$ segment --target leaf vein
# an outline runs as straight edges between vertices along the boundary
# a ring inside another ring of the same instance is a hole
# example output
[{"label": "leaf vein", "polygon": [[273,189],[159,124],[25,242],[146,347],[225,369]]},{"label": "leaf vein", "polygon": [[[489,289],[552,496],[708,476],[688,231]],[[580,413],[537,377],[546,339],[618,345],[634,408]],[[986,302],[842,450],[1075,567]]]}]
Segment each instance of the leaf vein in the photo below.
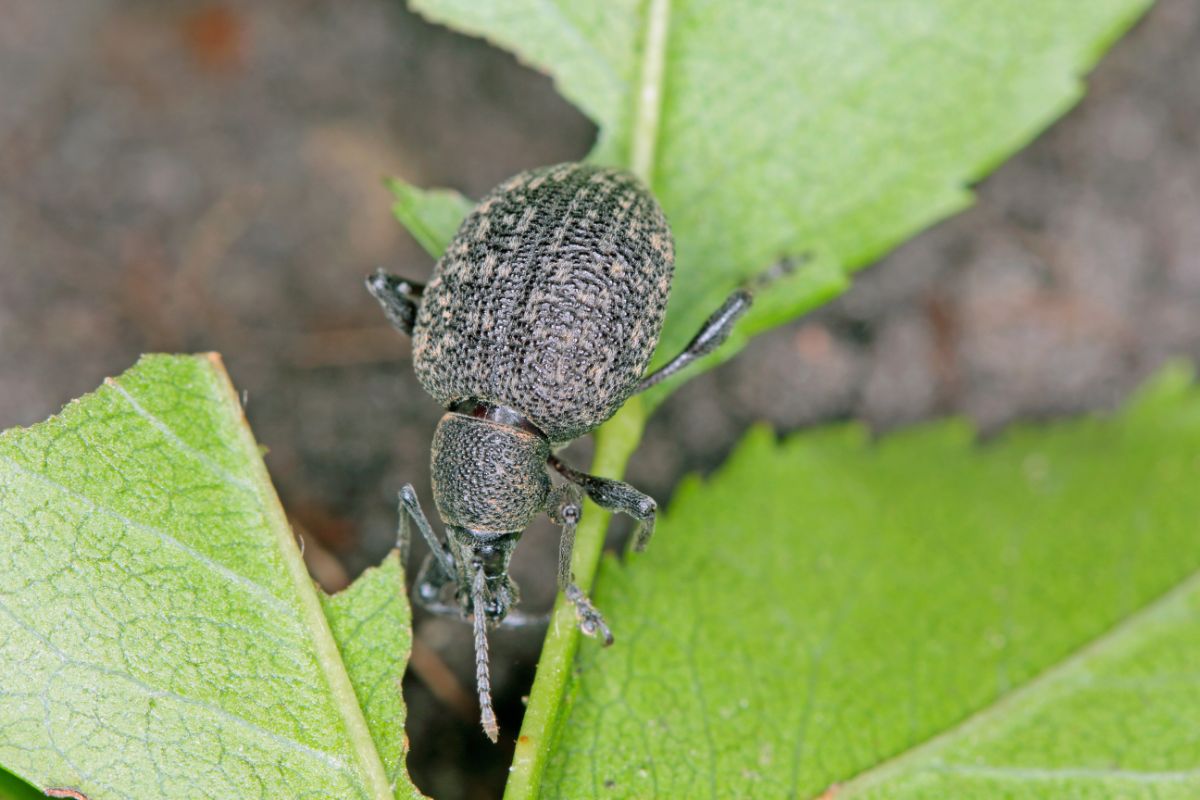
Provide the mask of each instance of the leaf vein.
[{"label": "leaf vein", "polygon": [[194,457],[219,476],[226,484],[238,487],[249,492],[257,499],[258,495],[254,486],[247,481],[238,477],[219,464],[210,457],[187,443],[169,426],[142,406],[117,380],[108,379],[107,383],[112,387],[127,401],[134,411],[168,439],[179,451]]},{"label": "leaf vein", "polygon": [[247,592],[286,616],[290,620],[296,620],[296,610],[276,596],[267,588],[184,543],[166,531],[150,525],[133,520],[114,510],[105,507],[83,494],[23,465],[6,455],[0,454],[0,461],[6,464],[13,470],[29,478],[36,480],[85,506],[89,512],[111,517],[125,526],[152,535],[165,544],[185,554],[210,571],[229,582],[244,588]]}]

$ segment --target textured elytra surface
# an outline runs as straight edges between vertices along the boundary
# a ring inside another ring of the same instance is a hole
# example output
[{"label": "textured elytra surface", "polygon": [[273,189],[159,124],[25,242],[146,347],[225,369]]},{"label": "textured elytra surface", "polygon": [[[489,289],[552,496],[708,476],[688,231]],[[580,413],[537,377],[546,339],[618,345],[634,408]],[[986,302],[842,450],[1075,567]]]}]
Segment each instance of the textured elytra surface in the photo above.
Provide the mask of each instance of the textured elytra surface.
[{"label": "textured elytra surface", "polygon": [[[396,558],[323,608],[279,509],[232,390],[218,364],[206,358],[152,357],[40,426],[4,433],[0,448],[0,763],[39,787],[78,789],[90,798],[197,797],[409,797],[417,794],[403,773],[404,736],[398,683],[408,646],[408,612]],[[392,643],[386,660],[364,633]]]},{"label": "textured elytra surface", "polygon": [[550,488],[546,465],[551,449],[542,437],[515,427],[459,414],[444,415],[435,432],[431,449],[433,491],[440,516],[444,522],[482,532],[510,532],[523,530],[536,513],[542,510]]},{"label": "textured elytra surface", "polygon": [[751,436],[716,477],[682,485],[647,554],[603,563],[595,599],[621,637],[619,648],[580,648],[566,713],[543,786],[543,796],[567,798],[698,797],[815,798],[837,783],[836,798],[1184,798],[1200,793],[1200,744],[1193,721],[1200,712],[1195,665],[1200,661],[1200,495],[1192,490],[1200,474],[1200,387],[1175,372],[1156,382],[1121,416],[1015,430],[983,446],[962,423],[935,424],[872,443],[857,426],[812,432],[780,444],[763,429]]},{"label": "textured elytra surface", "polygon": [[644,372],[657,344],[670,287],[674,249],[669,228],[655,199],[629,173],[582,164],[565,164],[521,173],[499,186],[467,217],[439,262],[423,297],[414,334],[414,365],[422,385],[444,406],[468,397],[516,408],[555,442],[570,440],[594,428],[615,413]]}]

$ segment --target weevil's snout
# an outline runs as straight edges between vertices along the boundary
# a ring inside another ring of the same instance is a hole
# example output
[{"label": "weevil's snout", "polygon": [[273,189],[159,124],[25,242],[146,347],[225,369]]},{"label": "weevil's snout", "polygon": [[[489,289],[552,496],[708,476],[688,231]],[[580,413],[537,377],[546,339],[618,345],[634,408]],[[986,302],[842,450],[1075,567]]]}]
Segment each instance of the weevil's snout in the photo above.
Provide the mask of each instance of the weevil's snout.
[{"label": "weevil's snout", "polygon": [[[501,580],[487,581],[479,600],[488,628],[496,627],[507,618],[519,595],[515,582],[507,577]],[[470,588],[465,587],[458,592],[457,599],[465,618],[475,615],[476,601],[474,593]]]},{"label": "weevil's snout", "polygon": [[519,590],[516,584],[506,572],[498,575],[490,575],[485,581],[483,600],[483,608],[489,628],[500,624],[508,615],[519,599]]},{"label": "weevil's snout", "polygon": [[519,589],[509,574],[509,565],[513,551],[521,535],[520,531],[505,533],[482,533],[450,524],[447,529],[456,561],[463,566],[463,573],[458,585],[457,600],[465,616],[474,616],[476,605],[482,608],[488,627],[494,627],[506,618],[511,608],[519,601]]}]

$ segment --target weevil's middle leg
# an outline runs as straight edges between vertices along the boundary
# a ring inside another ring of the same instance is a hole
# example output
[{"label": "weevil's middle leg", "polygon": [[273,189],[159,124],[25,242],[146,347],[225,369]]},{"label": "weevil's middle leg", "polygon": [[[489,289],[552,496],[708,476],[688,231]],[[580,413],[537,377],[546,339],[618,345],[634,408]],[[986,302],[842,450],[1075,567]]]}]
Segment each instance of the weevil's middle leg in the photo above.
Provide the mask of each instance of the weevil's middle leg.
[{"label": "weevil's middle leg", "polygon": [[551,455],[547,463],[570,481],[580,487],[594,503],[610,511],[624,513],[637,521],[634,537],[634,550],[640,552],[644,550],[654,531],[656,518],[657,504],[654,499],[625,482],[595,476],[576,470],[563,462],[556,455]]},{"label": "weevil's middle leg", "polygon": [[366,280],[367,290],[380,302],[386,316],[393,326],[405,334],[412,335],[421,299],[425,288],[422,284],[378,270]]},{"label": "weevil's middle leg", "polygon": [[569,483],[555,490],[548,503],[547,512],[552,521],[562,526],[557,574],[558,586],[575,607],[580,629],[585,635],[594,636],[599,634],[606,646],[611,645],[614,639],[600,612],[596,609],[587,596],[574,582],[571,567],[577,525],[581,516],[581,494],[578,486]]}]

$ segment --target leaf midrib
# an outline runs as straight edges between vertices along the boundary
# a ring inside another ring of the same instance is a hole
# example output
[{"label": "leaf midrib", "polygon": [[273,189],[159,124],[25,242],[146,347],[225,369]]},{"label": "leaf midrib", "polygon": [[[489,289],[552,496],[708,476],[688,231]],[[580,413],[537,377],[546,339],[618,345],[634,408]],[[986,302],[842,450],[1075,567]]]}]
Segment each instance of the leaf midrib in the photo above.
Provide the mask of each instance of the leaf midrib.
[{"label": "leaf midrib", "polygon": [[630,168],[648,187],[653,188],[653,178],[657,143],[662,109],[665,62],[670,13],[670,0],[650,0],[646,15],[646,39],[642,50],[641,69],[636,89],[630,159]]},{"label": "leaf midrib", "polygon": [[[571,609],[560,594],[556,601],[522,729],[516,746],[505,798],[533,797],[539,792],[555,730],[563,709],[562,703],[580,635]],[[629,168],[652,190],[653,174],[663,97],[664,69],[670,17],[670,0],[650,0],[646,12],[646,38],[640,56],[641,61],[632,123]],[[621,478],[627,463],[640,440],[646,415],[636,397],[630,399],[616,417],[596,431],[596,450],[590,472],[616,479]],[[578,586],[589,591],[599,565],[609,514],[593,506],[593,516],[585,518],[577,533],[573,571]]]},{"label": "leaf midrib", "polygon": [[[1071,680],[1087,663],[1119,650],[1126,644],[1137,640],[1146,624],[1187,611],[1183,608],[1194,593],[1200,592],[1200,571],[1194,573],[1151,603],[1135,611],[1095,638],[1085,643],[1070,655],[1013,689],[997,696],[993,702],[969,715],[953,726],[907,749],[837,785],[837,797],[846,798],[875,787],[902,773],[911,765],[926,761],[934,764],[934,756],[948,748],[959,739],[981,729],[1025,702],[1046,702],[1054,699],[1054,691]],[[1126,771],[1129,776],[1157,774]],[[949,768],[967,765],[945,764]]]}]

